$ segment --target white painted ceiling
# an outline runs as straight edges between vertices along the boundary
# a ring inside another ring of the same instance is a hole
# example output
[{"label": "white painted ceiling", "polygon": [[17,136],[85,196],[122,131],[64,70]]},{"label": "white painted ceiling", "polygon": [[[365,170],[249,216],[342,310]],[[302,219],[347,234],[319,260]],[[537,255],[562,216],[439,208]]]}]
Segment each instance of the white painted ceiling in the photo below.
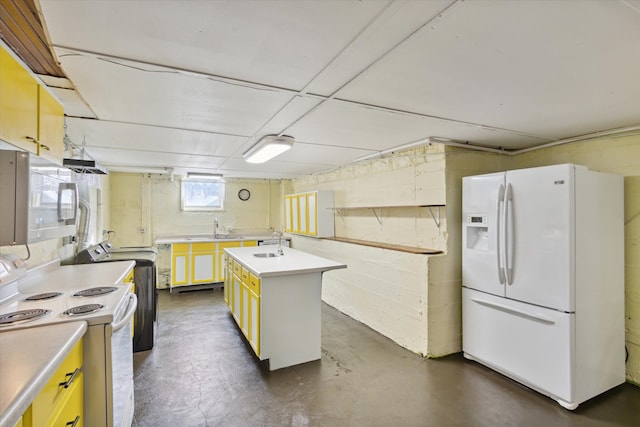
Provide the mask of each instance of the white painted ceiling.
[{"label": "white painted ceiling", "polygon": [[[172,168],[177,173],[196,171],[222,173],[228,177],[288,178],[333,169],[357,158],[430,137],[448,138],[480,146],[517,150],[590,133],[640,125],[640,0],[554,0],[302,1],[233,0],[201,1],[155,1],[39,0],[53,49],[75,90],[55,89],[65,106],[68,136],[75,145],[85,144],[87,153],[110,170]],[[266,134],[294,135],[296,143],[290,151],[263,165],[245,163],[241,155]]]}]

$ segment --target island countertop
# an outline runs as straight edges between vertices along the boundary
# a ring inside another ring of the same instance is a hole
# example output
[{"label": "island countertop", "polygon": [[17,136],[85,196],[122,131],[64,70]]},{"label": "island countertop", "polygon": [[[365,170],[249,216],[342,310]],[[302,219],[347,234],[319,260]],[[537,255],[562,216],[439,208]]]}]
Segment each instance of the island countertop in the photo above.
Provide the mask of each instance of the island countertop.
[{"label": "island countertop", "polygon": [[347,265],[314,255],[287,247],[283,247],[284,255],[266,258],[262,258],[254,256],[257,253],[261,253],[268,252],[277,253],[277,246],[258,246],[255,247],[226,248],[225,252],[233,258],[237,259],[253,273],[258,276],[263,278],[268,277],[327,271],[337,269],[347,268]]},{"label": "island countertop", "polygon": [[87,328],[86,321],[77,321],[24,329],[0,332],[0,390],[0,426],[13,427],[75,345],[83,336]]}]

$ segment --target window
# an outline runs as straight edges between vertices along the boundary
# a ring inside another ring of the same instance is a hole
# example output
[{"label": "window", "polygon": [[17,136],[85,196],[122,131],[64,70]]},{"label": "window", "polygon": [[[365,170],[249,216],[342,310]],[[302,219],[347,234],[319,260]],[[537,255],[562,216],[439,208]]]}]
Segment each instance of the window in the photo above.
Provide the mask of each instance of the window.
[{"label": "window", "polygon": [[181,209],[184,211],[217,211],[224,209],[225,182],[217,180],[215,181],[203,179],[183,179],[181,182]]}]

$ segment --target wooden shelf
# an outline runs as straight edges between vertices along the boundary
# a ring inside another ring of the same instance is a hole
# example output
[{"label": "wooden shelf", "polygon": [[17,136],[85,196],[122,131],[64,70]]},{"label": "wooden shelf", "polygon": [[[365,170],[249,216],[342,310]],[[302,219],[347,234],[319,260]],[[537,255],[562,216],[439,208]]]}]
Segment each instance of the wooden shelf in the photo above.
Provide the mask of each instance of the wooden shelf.
[{"label": "wooden shelf", "polygon": [[362,240],[352,239],[337,237],[330,237],[324,239],[335,241],[359,245],[379,248],[404,252],[416,254],[429,254],[427,255],[442,254],[444,251],[433,249],[413,247],[411,246],[388,244],[379,242],[375,242]]},{"label": "wooden shelf", "polygon": [[402,208],[425,207],[445,207],[445,204],[418,204],[416,205],[397,205],[375,206],[361,206],[339,207],[334,207],[329,209],[338,210],[342,210],[365,209],[379,209]]}]

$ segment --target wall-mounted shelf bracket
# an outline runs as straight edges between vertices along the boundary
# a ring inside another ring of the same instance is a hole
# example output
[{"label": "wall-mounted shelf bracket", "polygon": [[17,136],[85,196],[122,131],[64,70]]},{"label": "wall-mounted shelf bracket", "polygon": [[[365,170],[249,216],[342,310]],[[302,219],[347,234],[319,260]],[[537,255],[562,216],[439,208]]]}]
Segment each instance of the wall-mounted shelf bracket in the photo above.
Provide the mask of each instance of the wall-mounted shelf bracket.
[{"label": "wall-mounted shelf bracket", "polygon": [[380,226],[382,224],[381,213],[381,208],[371,208],[372,213],[373,213],[377,220]]},{"label": "wall-mounted shelf bracket", "polygon": [[440,206],[435,206],[436,210],[437,208],[436,214],[434,214],[433,206],[427,206],[431,215],[431,216],[439,231],[440,231],[440,227],[441,223],[440,218]]}]

